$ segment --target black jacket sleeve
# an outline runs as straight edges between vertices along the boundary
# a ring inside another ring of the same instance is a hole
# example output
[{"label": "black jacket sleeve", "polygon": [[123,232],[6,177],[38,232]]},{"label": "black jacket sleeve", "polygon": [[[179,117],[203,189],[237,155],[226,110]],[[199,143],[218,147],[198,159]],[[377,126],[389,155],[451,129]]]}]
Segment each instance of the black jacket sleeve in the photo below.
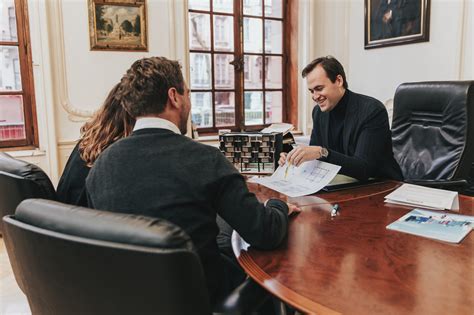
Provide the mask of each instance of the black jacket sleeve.
[{"label": "black jacket sleeve", "polygon": [[220,169],[223,176],[219,176],[217,181],[214,183],[216,194],[214,201],[218,214],[247,242],[251,245],[259,248],[268,249],[274,248],[279,245],[286,236],[288,227],[288,208],[286,203],[280,200],[274,199],[268,201],[266,206],[259,202],[254,194],[248,191],[246,183],[244,179],[226,159],[225,159],[219,151],[220,156],[216,157],[217,163],[216,170]]}]

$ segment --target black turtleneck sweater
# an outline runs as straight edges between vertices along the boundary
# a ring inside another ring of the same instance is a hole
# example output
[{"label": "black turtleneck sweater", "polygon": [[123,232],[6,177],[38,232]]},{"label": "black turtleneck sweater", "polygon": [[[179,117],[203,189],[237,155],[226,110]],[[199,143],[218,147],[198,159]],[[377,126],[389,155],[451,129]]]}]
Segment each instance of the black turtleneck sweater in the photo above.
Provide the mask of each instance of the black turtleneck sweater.
[{"label": "black turtleneck sweater", "polygon": [[348,98],[347,90],[341,99],[335,107],[329,113],[329,122],[328,147],[338,152],[343,152],[343,137],[344,123]]},{"label": "black turtleneck sweater", "polygon": [[313,110],[313,128],[310,145],[326,147],[329,151],[329,155],[326,161],[341,166],[340,173],[361,180],[365,180],[371,177],[386,179],[402,180],[403,178],[400,168],[393,156],[391,133],[389,127],[387,111],[381,102],[371,97],[359,94],[346,90],[344,95],[336,106],[329,112],[321,112],[319,106],[315,106]]}]

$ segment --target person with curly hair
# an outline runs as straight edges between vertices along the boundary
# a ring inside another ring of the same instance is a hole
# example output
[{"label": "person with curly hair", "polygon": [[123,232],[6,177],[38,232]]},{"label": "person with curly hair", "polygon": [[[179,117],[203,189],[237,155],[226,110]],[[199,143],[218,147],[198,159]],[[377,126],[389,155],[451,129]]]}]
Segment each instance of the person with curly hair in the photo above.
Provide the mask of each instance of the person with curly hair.
[{"label": "person with curly hair", "polygon": [[87,206],[87,200],[85,192],[85,181],[90,169],[100,154],[109,146],[116,141],[129,135],[132,131],[135,121],[123,108],[119,97],[117,93],[120,87],[120,83],[115,85],[109,93],[103,105],[97,110],[92,118],[81,127],[81,136],[79,141],[71,153],[59,182],[57,189],[58,200],[64,203],[83,206]]}]

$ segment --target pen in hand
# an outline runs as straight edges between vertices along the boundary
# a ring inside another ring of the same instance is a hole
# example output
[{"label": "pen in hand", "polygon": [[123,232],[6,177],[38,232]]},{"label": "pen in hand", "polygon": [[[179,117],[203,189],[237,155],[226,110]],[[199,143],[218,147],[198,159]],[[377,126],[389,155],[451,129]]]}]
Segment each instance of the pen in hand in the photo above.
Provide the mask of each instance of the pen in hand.
[{"label": "pen in hand", "polygon": [[291,165],[291,164],[292,163],[288,162],[285,172],[284,180],[285,179],[286,179],[288,174],[288,170]]},{"label": "pen in hand", "polygon": [[294,217],[300,213],[301,212],[301,208],[297,207],[299,206],[287,202],[288,210],[289,208],[288,217]]}]

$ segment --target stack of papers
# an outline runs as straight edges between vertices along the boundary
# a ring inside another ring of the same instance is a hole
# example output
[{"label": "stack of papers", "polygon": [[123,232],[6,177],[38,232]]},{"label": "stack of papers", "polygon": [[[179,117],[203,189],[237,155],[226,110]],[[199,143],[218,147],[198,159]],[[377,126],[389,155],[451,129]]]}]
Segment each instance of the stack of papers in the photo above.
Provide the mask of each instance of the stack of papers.
[{"label": "stack of papers", "polygon": [[441,210],[459,210],[459,206],[458,193],[456,192],[426,187],[410,184],[403,184],[403,185],[385,197],[385,202],[409,206],[422,207],[426,209]]},{"label": "stack of papers", "polygon": [[458,243],[471,231],[474,224],[474,217],[463,215],[449,214],[423,210],[415,209],[391,224],[387,226],[387,229],[403,232],[415,235],[454,243]]},{"label": "stack of papers", "polygon": [[262,133],[266,133],[279,132],[283,133],[284,135],[290,131],[294,129],[294,127],[292,124],[284,123],[275,123],[261,130]]},{"label": "stack of papers", "polygon": [[269,177],[251,178],[249,182],[257,183],[265,186],[291,197],[297,197],[315,193],[327,185],[337,174],[341,167],[333,164],[317,160],[303,162],[299,167],[292,165],[286,164],[275,171],[273,175]]}]

